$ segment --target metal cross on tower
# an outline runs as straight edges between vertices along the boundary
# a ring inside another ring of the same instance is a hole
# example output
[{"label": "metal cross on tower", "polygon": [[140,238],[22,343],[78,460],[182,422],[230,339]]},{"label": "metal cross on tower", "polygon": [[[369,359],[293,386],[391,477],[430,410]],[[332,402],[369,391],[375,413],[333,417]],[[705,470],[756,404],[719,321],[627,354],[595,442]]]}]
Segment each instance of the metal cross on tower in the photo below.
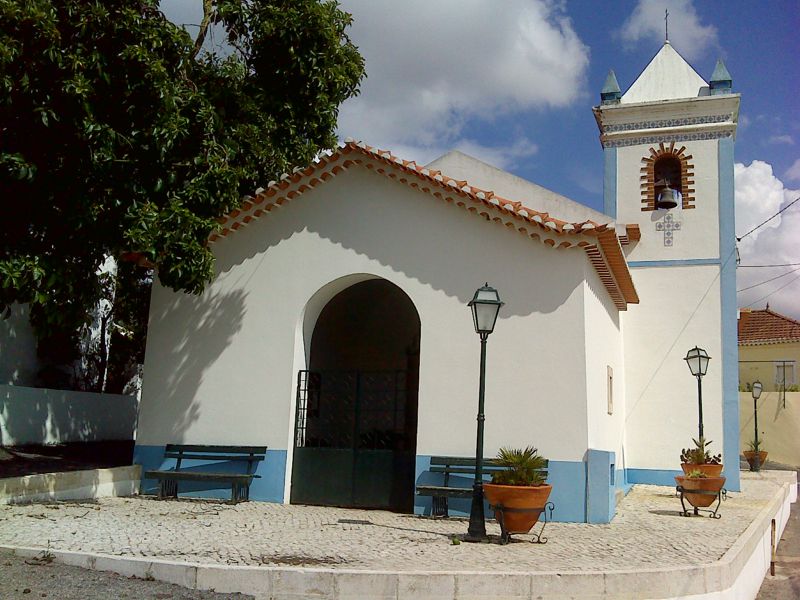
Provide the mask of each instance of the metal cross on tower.
[{"label": "metal cross on tower", "polygon": [[668,9],[665,9],[665,41],[668,42],[668,15],[669,17]]}]

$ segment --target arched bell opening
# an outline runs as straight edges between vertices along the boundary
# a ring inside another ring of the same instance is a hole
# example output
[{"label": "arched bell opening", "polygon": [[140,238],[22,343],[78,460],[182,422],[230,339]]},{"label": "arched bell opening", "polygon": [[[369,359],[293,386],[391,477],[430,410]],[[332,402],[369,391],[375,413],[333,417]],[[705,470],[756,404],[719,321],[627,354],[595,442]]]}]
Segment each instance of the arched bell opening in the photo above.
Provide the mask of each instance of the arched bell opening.
[{"label": "arched bell opening", "polygon": [[641,178],[642,211],[651,211],[679,207],[683,209],[694,209],[694,166],[691,161],[692,156],[686,153],[686,146],[676,148],[674,141],[668,145],[662,143],[655,147],[651,147],[648,154],[642,158]]},{"label": "arched bell opening", "polygon": [[681,204],[682,194],[682,168],[681,161],[673,155],[665,155],[658,159],[654,164],[654,168],[656,207],[660,209],[671,209]]},{"label": "arched bell opening", "polygon": [[307,369],[299,372],[291,492],[291,503],[389,509],[400,512],[412,512],[415,474],[419,361],[420,319],[412,301],[399,287],[384,279],[371,279],[353,284],[335,295],[322,309],[313,328]]}]

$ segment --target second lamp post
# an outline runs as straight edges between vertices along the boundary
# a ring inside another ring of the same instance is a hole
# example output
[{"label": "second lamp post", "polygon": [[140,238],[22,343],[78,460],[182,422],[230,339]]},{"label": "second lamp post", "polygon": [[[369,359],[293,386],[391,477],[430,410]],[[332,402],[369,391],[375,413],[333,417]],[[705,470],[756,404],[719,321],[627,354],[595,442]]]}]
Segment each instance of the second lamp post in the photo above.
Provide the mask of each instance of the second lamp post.
[{"label": "second lamp post", "polygon": [[693,376],[697,377],[698,391],[698,403],[699,409],[698,413],[699,421],[699,441],[703,441],[704,437],[702,403],[702,377],[706,374],[710,358],[705,350],[696,346],[688,351],[684,359],[687,363]]},{"label": "second lamp post", "polygon": [[753,469],[752,470],[757,472],[760,471],[761,466],[760,455],[760,446],[758,438],[758,429],[757,406],[758,399],[760,398],[763,388],[763,386],[760,381],[753,382],[752,391],[752,395],[754,403],[754,449],[755,453]]},{"label": "second lamp post", "polygon": [[483,455],[484,423],[485,419],[484,410],[486,352],[487,336],[492,333],[496,322],[500,307],[504,304],[500,300],[497,290],[487,284],[478,289],[469,304],[472,311],[475,330],[480,336],[481,349],[479,391],[477,422],[476,463],[471,510],[468,531],[464,541],[473,542],[482,542],[487,540],[484,511],[483,482]]}]

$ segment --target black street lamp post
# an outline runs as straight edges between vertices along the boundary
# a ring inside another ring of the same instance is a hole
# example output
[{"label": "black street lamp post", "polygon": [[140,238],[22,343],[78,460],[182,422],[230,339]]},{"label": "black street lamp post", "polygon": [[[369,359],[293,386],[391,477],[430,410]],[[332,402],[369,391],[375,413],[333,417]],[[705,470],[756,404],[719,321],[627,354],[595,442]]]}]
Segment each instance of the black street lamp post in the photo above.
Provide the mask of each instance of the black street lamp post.
[{"label": "black street lamp post", "polygon": [[493,331],[500,308],[504,303],[500,301],[497,290],[487,284],[478,289],[469,304],[472,312],[475,329],[480,337],[481,349],[479,391],[477,423],[476,460],[475,476],[469,525],[467,534],[464,539],[469,542],[484,542],[488,540],[485,525],[483,485],[483,457],[484,425],[485,417],[484,413],[486,344],[488,336]]},{"label": "black street lamp post", "polygon": [[697,378],[698,389],[699,423],[699,441],[704,440],[702,403],[702,377],[706,374],[710,358],[705,350],[696,346],[688,352],[684,359],[687,363],[693,376]]},{"label": "black street lamp post", "polygon": [[752,386],[752,395],[754,403],[754,447],[755,453],[753,471],[759,472],[761,467],[760,460],[760,449],[758,437],[758,427],[757,406],[757,402],[762,392],[763,387],[760,381],[755,381]]}]

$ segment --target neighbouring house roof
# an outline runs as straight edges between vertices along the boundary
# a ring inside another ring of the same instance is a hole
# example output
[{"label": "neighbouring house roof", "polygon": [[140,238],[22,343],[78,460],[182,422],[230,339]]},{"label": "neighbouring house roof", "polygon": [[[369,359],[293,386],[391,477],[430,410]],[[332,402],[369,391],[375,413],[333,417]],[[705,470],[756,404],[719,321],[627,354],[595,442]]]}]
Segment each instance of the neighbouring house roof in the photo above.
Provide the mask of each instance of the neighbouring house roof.
[{"label": "neighbouring house roof", "polygon": [[741,310],[738,322],[738,345],[755,345],[800,342],[800,322],[766,308],[762,310]]},{"label": "neighbouring house roof", "polygon": [[456,180],[435,169],[431,169],[397,157],[388,152],[349,139],[334,150],[321,155],[310,165],[282,175],[278,181],[270,182],[266,189],[259,189],[253,197],[247,197],[239,208],[219,219],[220,229],[208,238],[211,243],[231,234],[249,223],[352,167],[360,166],[470,212],[506,226],[554,248],[578,247],[584,250],[618,309],[626,310],[627,304],[640,302],[621,246],[640,239],[639,225],[627,225],[618,233],[614,223],[603,224],[590,220],[573,223],[558,219],[548,214],[523,206],[521,202],[506,199],[488,191],[470,185],[464,180]]},{"label": "neighbouring house roof", "polygon": [[646,102],[699,97],[701,89],[709,85],[667,41],[631,86],[621,97],[621,104]]}]

